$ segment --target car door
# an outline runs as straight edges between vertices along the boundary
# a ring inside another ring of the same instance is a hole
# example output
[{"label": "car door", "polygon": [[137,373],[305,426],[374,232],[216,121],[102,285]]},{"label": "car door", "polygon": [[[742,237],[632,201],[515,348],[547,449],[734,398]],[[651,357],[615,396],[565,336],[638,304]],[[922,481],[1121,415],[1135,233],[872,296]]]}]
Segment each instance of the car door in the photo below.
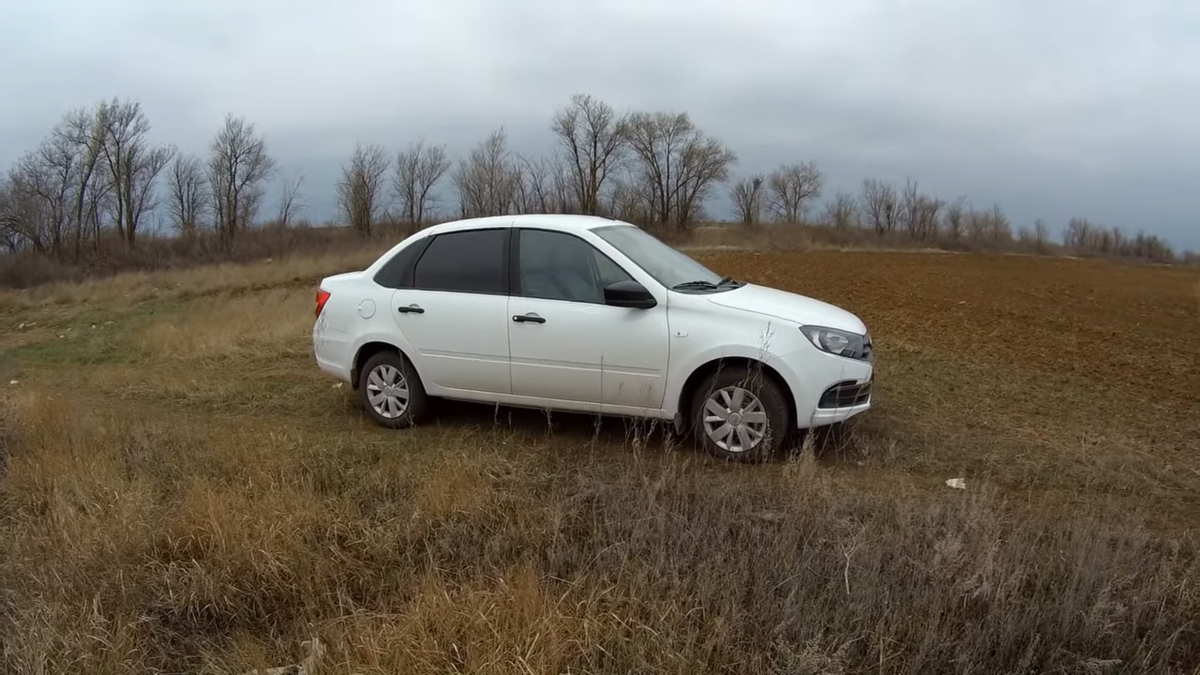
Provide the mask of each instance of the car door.
[{"label": "car door", "polygon": [[513,394],[547,400],[602,405],[604,410],[620,412],[619,408],[657,409],[662,408],[669,344],[666,308],[663,304],[646,310],[608,306],[604,301],[604,286],[633,277],[586,240],[571,233],[543,229],[521,228],[513,230],[512,253],[513,280],[509,304],[509,346]]},{"label": "car door", "polygon": [[427,390],[445,389],[437,394],[451,396],[458,392],[478,392],[507,394],[511,392],[507,333],[508,253],[509,228],[466,230],[435,235],[414,264],[411,283],[394,291],[391,302],[391,312],[398,328],[415,350],[413,358]]}]

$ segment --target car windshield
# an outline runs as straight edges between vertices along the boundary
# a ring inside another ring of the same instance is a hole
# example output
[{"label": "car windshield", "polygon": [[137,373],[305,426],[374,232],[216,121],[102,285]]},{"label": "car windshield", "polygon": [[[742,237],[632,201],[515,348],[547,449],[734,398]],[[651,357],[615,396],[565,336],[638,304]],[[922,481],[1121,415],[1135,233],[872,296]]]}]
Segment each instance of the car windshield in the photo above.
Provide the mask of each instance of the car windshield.
[{"label": "car windshield", "polygon": [[679,290],[686,289],[706,290],[726,287],[721,282],[729,282],[688,256],[637,227],[626,225],[613,225],[597,228],[592,231],[616,248],[665,287]]}]

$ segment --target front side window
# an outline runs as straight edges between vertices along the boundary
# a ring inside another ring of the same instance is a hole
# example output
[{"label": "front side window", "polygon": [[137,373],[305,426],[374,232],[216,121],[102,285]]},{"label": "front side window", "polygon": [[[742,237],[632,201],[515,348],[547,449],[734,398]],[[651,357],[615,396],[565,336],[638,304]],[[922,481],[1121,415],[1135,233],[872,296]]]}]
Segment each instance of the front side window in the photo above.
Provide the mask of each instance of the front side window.
[{"label": "front side window", "polygon": [[626,225],[611,225],[591,230],[617,249],[662,285],[669,289],[712,290],[734,288],[736,284],[726,280],[700,263],[637,227]]},{"label": "front side window", "polygon": [[604,288],[612,283],[632,279],[627,273],[609,258],[581,238],[561,232],[531,229],[523,229],[519,236],[519,268],[520,294],[525,297],[593,303],[604,303]]},{"label": "front side window", "polygon": [[415,266],[413,285],[415,289],[494,294],[506,294],[507,290],[504,265],[507,231],[502,229],[489,229],[445,233],[434,237]]}]

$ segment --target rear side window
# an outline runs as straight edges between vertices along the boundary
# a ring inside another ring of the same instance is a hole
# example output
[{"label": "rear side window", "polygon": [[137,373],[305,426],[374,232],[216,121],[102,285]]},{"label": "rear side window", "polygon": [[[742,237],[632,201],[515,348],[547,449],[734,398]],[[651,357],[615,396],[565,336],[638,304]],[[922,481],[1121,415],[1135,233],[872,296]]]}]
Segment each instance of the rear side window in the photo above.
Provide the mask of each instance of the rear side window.
[{"label": "rear side window", "polygon": [[505,266],[508,229],[490,229],[447,233],[435,236],[417,263],[414,272],[414,289],[492,294],[507,294],[507,285]]},{"label": "rear side window", "polygon": [[402,249],[386,262],[375,275],[374,281],[384,287],[396,289],[411,288],[413,284],[413,273],[416,262],[429,243],[430,238],[424,238]]}]

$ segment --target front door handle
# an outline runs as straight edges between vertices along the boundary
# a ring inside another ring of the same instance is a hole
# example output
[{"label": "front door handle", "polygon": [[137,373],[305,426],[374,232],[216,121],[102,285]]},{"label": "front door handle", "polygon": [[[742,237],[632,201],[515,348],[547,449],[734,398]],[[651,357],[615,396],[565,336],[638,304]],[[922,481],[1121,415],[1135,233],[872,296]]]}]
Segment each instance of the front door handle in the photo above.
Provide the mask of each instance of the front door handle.
[{"label": "front door handle", "polygon": [[401,306],[397,308],[397,311],[401,313],[414,313],[421,314],[426,311],[418,305],[414,303],[407,306]]},{"label": "front door handle", "polygon": [[541,324],[546,322],[545,318],[541,317],[534,313],[529,313],[522,315],[515,315],[512,317],[514,322],[532,322]]}]

